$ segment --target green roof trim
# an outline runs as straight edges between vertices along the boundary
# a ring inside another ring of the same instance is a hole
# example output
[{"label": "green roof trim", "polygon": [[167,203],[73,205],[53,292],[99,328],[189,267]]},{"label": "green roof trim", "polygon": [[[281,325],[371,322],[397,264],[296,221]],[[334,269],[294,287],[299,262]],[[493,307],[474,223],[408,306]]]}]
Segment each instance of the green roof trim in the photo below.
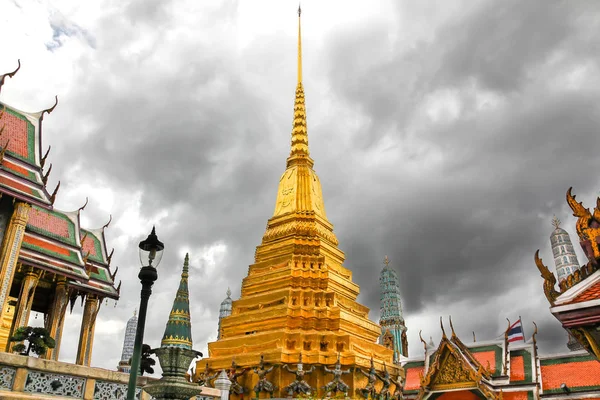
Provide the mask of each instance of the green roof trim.
[{"label": "green roof trim", "polygon": [[[102,264],[106,263],[102,256],[102,246],[99,239],[91,232],[85,229],[81,229],[82,234],[81,235],[82,239],[85,234],[86,240],[92,240],[95,254],[90,252],[88,259],[89,260]],[[83,255],[86,255],[85,249]],[[83,248],[84,243],[82,243]]]},{"label": "green roof trim", "polygon": [[80,260],[75,252],[70,249],[64,248],[68,253],[68,255],[59,253],[43,247],[28,243],[24,240],[22,243],[22,247],[39,252],[40,253],[54,257],[58,259],[70,262],[78,266],[82,266]]},{"label": "green roof trim", "polygon": [[595,357],[591,355],[587,354],[581,354],[583,355],[578,355],[567,357],[563,357],[544,359],[540,359],[540,365],[545,366],[561,364],[574,362],[597,361]]},{"label": "green roof trim", "polygon": [[91,279],[94,279],[108,284],[112,281],[109,278],[109,277],[105,268],[101,267],[92,266],[89,275]]},{"label": "green roof trim", "polygon": [[192,350],[192,345],[191,322],[189,306],[188,274],[189,262],[189,255],[186,253],[180,282],[173,304],[161,343],[161,348],[171,347],[175,347]]},{"label": "green roof trim", "polygon": [[533,382],[532,369],[534,367],[532,364],[532,356],[530,352],[525,350],[515,350],[510,352],[510,357],[517,357],[522,356],[524,364],[524,372],[525,378],[524,380],[514,381],[515,382],[524,382],[531,383]]},{"label": "green roof trim", "polygon": [[403,368],[405,369],[421,367],[424,367],[425,364],[424,361],[411,361],[404,364]]}]

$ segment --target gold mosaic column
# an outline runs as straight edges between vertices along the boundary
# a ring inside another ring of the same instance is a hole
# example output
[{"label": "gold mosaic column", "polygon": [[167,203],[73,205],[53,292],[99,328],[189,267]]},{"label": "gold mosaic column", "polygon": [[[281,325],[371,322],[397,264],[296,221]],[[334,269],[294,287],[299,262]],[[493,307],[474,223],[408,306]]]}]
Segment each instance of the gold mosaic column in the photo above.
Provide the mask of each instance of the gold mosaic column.
[{"label": "gold mosaic column", "polygon": [[78,350],[76,360],[76,364],[90,367],[92,351],[96,318],[101,305],[101,302],[96,295],[89,294],[86,298],[83,315]]},{"label": "gold mosaic column", "polygon": [[63,276],[59,276],[57,282],[55,289],[54,300],[50,310],[50,314],[47,320],[46,328],[49,332],[50,336],[54,339],[56,344],[54,349],[48,349],[45,358],[58,361],[63,327],[68,301],[68,291],[66,278]]},{"label": "gold mosaic column", "polygon": [[[35,290],[39,281],[40,275],[31,267],[28,266],[21,284],[21,288],[15,312],[15,316],[11,330],[10,336],[12,336],[16,330],[20,327],[26,326],[28,321],[34,296]],[[10,349],[10,341],[8,347]]]},{"label": "gold mosaic column", "polygon": [[2,285],[0,289],[0,303],[2,314],[7,310],[7,303],[13,280],[14,274],[21,245],[31,206],[29,204],[21,202],[15,202],[14,206],[14,210],[10,220],[7,226],[0,250],[0,281]]}]

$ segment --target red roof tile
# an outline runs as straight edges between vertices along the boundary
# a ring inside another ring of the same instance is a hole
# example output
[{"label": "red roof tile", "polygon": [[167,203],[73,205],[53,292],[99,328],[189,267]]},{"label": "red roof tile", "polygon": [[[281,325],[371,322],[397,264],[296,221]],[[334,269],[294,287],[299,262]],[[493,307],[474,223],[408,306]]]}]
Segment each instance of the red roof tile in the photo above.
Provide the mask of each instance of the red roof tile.
[{"label": "red roof tile", "polygon": [[577,387],[594,386],[599,386],[600,368],[600,362],[593,360],[592,361],[572,362],[568,362],[550,365],[542,365],[541,370],[543,390],[560,388],[561,384],[564,383],[568,386],[573,388]]},{"label": "red roof tile", "polygon": [[528,400],[528,393],[526,392],[503,392],[503,400]]},{"label": "red roof tile", "polygon": [[600,299],[600,281],[590,287],[585,291],[579,295],[574,299],[572,303],[576,303],[588,301],[598,299]]},{"label": "red roof tile", "polygon": [[424,367],[415,367],[413,368],[408,368],[406,371],[406,382],[404,388],[406,390],[416,390],[420,388],[420,374],[424,374]]},{"label": "red roof tile", "polygon": [[525,373],[524,360],[523,356],[510,357],[510,382],[517,381],[521,381],[525,380]]},{"label": "red roof tile", "polygon": [[494,373],[496,368],[496,359],[495,361],[496,351],[486,351],[484,352],[478,352],[472,353],[473,357],[485,368],[489,368],[490,372]]}]

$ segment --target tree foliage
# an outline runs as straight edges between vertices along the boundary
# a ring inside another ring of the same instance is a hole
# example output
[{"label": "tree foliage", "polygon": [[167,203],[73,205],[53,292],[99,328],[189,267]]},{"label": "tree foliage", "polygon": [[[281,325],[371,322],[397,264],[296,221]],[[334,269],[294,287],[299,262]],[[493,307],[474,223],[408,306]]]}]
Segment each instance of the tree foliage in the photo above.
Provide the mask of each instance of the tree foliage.
[{"label": "tree foliage", "polygon": [[[26,327],[21,327],[17,329],[9,340],[12,342],[23,342],[13,346],[13,351],[18,352],[22,355],[29,356],[31,352],[39,356],[43,355],[47,350],[55,347],[55,340],[50,335],[47,329],[40,327],[32,327],[28,326]],[[28,342],[26,346],[24,342]]]}]

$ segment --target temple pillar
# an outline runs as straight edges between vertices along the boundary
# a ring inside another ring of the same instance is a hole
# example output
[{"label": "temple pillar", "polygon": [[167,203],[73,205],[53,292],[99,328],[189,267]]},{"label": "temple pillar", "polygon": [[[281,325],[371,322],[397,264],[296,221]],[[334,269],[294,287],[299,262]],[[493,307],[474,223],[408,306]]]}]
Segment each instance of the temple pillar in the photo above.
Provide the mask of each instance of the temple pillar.
[{"label": "temple pillar", "polygon": [[58,361],[63,328],[66,311],[68,303],[68,290],[66,277],[62,276],[59,276],[56,284],[53,303],[47,320],[46,327],[50,335],[55,341],[55,349],[48,349],[45,355],[45,358]]},{"label": "temple pillar", "polygon": [[78,350],[76,360],[76,364],[90,367],[95,327],[96,317],[101,306],[101,302],[97,295],[87,294],[82,321]]},{"label": "temple pillar", "polygon": [[[9,339],[19,327],[23,327],[27,325],[36,288],[39,281],[40,276],[33,268],[28,266],[21,284],[21,288],[15,312],[15,318],[14,318]],[[9,349],[13,344],[9,341],[7,348]]]},{"label": "temple pillar", "polygon": [[8,309],[7,304],[11,289],[20,249],[31,206],[29,204],[18,201],[14,203],[14,208],[9,222],[6,228],[0,249],[0,280],[1,284],[0,293],[0,309],[3,315]]}]

